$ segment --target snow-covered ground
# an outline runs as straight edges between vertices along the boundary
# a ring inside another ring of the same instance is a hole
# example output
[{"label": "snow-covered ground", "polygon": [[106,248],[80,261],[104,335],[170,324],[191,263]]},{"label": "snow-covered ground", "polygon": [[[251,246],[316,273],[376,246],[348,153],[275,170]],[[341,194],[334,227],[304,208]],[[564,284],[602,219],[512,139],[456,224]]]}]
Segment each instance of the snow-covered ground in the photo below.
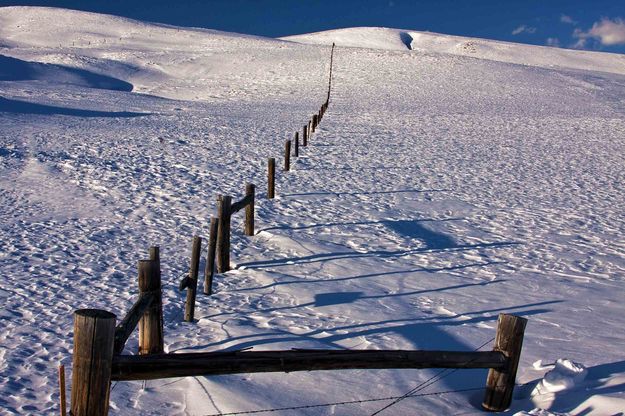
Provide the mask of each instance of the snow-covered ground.
[{"label": "snow-covered ground", "polygon": [[[517,380],[520,384],[509,413],[544,414],[534,408],[569,414],[600,415],[625,413],[625,365],[622,302],[625,285],[625,56],[563,50],[390,29],[358,28],[275,40],[206,30],[177,28],[61,9],[0,7],[0,205],[0,371],[0,414],[59,414],[56,368],[61,361],[71,368],[72,310],[85,307],[106,309],[122,317],[136,298],[136,264],[152,245],[161,245],[164,283],[165,342],[167,352],[297,348],[474,349],[493,338],[498,312],[516,313],[529,319]],[[400,396],[436,374],[437,370],[384,370],[238,375],[114,383],[111,396],[112,415],[202,415]],[[175,290],[181,274],[188,269],[192,235],[205,235],[218,193],[241,196],[246,182],[254,182],[264,195],[266,158],[280,158],[284,141],[301,128],[325,99],[330,42],[337,42],[331,108],[291,172],[278,174],[278,199],[257,201],[257,236],[243,237],[240,215],[233,222],[233,271],[218,276],[215,296],[199,295],[195,323],[182,323],[184,294]],[[380,414],[479,414],[482,390],[407,398]],[[389,400],[274,412],[285,415],[369,415],[388,404]],[[484,387],[485,370],[460,370],[418,392],[426,393]],[[126,354],[136,353],[136,333],[127,345]]]}]

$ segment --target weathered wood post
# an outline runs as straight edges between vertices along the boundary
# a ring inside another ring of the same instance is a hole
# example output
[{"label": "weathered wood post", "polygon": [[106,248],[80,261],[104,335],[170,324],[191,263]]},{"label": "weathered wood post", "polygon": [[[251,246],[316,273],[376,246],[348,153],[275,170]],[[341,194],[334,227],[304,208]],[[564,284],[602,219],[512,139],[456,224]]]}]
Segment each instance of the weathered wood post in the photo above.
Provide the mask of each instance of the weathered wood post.
[{"label": "weathered wood post", "polygon": [[189,279],[187,287],[187,294],[185,306],[185,313],[184,320],[188,322],[192,322],[194,318],[194,312],[197,288],[197,284],[201,251],[201,243],[202,239],[198,236],[194,236],[192,247],[191,262],[189,274]]},{"label": "weathered wood post", "polygon": [[66,401],[66,392],[65,371],[65,367],[62,363],[58,369],[60,393],[60,416],[66,416],[66,410],[67,406]]},{"label": "weathered wood post", "polygon": [[290,161],[291,145],[291,141],[287,140],[285,143],[284,163],[284,171],[289,171],[290,169]]},{"label": "weathered wood post", "polygon": [[218,273],[224,273],[230,270],[230,232],[231,210],[232,199],[231,196],[225,195],[220,195],[218,198],[218,229],[216,246],[217,250],[216,256],[217,262],[217,269]]},{"label": "weathered wood post", "polygon": [[308,134],[307,136],[308,130],[307,126],[306,124],[303,128],[302,133],[302,139],[303,141],[302,146],[306,147],[308,144]]},{"label": "weathered wood post", "polygon": [[159,273],[160,271],[160,248],[157,246],[153,246],[149,248],[149,259],[155,261],[157,261],[159,264]]},{"label": "weathered wood post", "polygon": [[314,114],[312,120],[312,132],[314,133],[316,131],[317,123],[317,114]]},{"label": "weathered wood post", "polygon": [[108,415],[111,376],[116,316],[108,311],[93,309],[81,309],[74,312],[74,343],[71,400],[71,415],[76,416],[104,416]]},{"label": "weathered wood post", "polygon": [[210,223],[209,239],[207,257],[204,276],[204,293],[208,295],[212,295],[212,287],[214,272],[215,261],[216,247],[218,228],[218,218],[212,217]]},{"label": "weathered wood post", "polygon": [[[162,301],[160,262],[157,260],[141,260],[138,264],[138,282],[140,295],[154,294],[152,305],[148,308],[141,318],[138,325],[139,329],[139,354],[156,354],[164,352],[163,322]],[[158,258],[158,247],[154,247],[150,248],[150,257]]]},{"label": "weathered wood post", "polygon": [[268,161],[268,179],[267,198],[272,200],[275,196],[275,158],[269,158]]},{"label": "weathered wood post", "polygon": [[308,139],[310,139],[312,135],[312,120],[309,120],[308,123],[308,130],[307,135]]},{"label": "weathered wood post", "polygon": [[299,132],[295,132],[294,143],[294,155],[295,157],[299,157]]},{"label": "weathered wood post", "polygon": [[503,314],[499,315],[496,337],[494,347],[494,351],[500,351],[507,357],[508,362],[505,368],[501,369],[490,369],[487,378],[485,398],[482,405],[485,410],[496,412],[504,411],[508,408],[511,402],[519,360],[521,352],[525,328],[527,323],[527,319],[513,315]]},{"label": "weathered wood post", "polygon": [[255,200],[255,185],[249,182],[246,186],[246,198],[250,198],[250,202],[246,205],[245,210],[245,235],[250,236],[254,236],[254,230]]}]

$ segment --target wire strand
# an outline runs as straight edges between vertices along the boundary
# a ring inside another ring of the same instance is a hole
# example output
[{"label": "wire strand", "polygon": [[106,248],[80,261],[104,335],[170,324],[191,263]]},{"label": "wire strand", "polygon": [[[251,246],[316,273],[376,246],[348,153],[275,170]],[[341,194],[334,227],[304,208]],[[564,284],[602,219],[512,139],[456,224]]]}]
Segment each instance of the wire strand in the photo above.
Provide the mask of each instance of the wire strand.
[{"label": "wire strand", "polygon": [[[440,371],[431,377],[427,380],[421,383],[407,393],[397,399],[391,403],[380,409],[372,414],[370,416],[375,416],[406,398],[412,395],[416,392],[420,391],[432,385],[459,370],[457,369],[445,369]],[[495,338],[493,337],[475,349],[473,351],[478,351],[485,346],[494,340]],[[474,359],[467,362],[467,364],[475,360]]]}]

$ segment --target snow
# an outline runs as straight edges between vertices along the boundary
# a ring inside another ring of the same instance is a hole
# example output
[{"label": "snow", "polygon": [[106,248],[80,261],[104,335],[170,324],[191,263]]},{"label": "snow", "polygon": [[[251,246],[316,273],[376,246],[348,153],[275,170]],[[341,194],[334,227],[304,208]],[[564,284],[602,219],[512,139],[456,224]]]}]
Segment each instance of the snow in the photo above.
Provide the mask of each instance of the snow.
[{"label": "snow", "polygon": [[555,67],[625,74],[625,55],[573,50],[550,47],[534,46],[484,39],[463,37],[426,32],[373,27],[358,27],[345,29],[331,30],[322,32],[284,37],[282,39],[309,44],[324,45],[336,44],[345,47],[355,47],[405,51],[412,50],[419,52],[433,51],[440,53],[532,66],[550,68]]},{"label": "snow", "polygon": [[[62,361],[71,372],[72,310],[85,307],[107,309],[121,318],[136,298],[136,264],[152,245],[160,245],[164,280],[165,343],[167,352],[309,348],[430,349],[473,350],[494,337],[498,312],[513,313],[529,318],[513,404],[505,414],[616,414],[625,410],[622,297],[625,284],[624,155],[625,62],[622,55],[563,50],[381,28],[355,28],[278,40],[200,29],[179,28],[54,8],[0,7],[0,204],[0,299],[0,414],[58,414],[57,365]],[[251,374],[113,383],[111,415],[200,415],[400,396],[436,374],[437,370],[346,371]],[[240,214],[233,219],[233,271],[217,276],[214,297],[199,296],[194,324],[182,322],[184,295],[176,290],[181,275],[188,270],[192,236],[206,236],[218,193],[242,197],[246,181],[258,185],[257,235],[245,238]],[[264,200],[267,157],[280,157],[285,140],[306,123],[325,98],[331,42],[337,42],[331,107],[290,173],[278,172],[276,200]],[[406,398],[381,414],[480,414],[481,391]],[[482,369],[451,372],[421,393],[484,387],[486,373]],[[390,401],[298,409],[302,415],[371,415]],[[555,379],[564,388],[533,395],[534,388]],[[563,378],[563,370],[585,367],[585,378]],[[136,332],[124,353],[136,354]]]}]

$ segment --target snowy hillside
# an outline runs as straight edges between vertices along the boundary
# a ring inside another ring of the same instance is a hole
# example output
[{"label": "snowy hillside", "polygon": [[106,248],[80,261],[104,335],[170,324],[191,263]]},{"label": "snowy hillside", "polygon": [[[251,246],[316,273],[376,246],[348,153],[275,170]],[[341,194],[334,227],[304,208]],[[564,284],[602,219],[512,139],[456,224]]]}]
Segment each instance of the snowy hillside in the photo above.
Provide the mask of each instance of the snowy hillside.
[{"label": "snowy hillside", "polygon": [[392,50],[443,53],[496,61],[549,68],[555,67],[625,74],[625,55],[570,50],[566,49],[525,45],[484,39],[463,37],[424,32],[383,28],[361,27],[357,28],[341,29],[286,37],[282,39],[309,44],[330,45],[334,42],[339,46],[369,48]]},{"label": "snowy hillside", "polygon": [[[207,30],[170,27],[114,17],[50,8],[0,7],[0,205],[0,300],[0,414],[59,414],[56,369],[62,361],[71,372],[72,312],[79,308],[102,308],[122,317],[137,297],[136,265],[151,244],[161,246],[166,352],[311,348],[426,349],[474,350],[483,344],[489,350],[500,311],[529,318],[512,407],[505,415],[541,409],[577,415],[607,415],[625,411],[622,298],[625,287],[625,60],[622,55],[572,51],[379,28],[347,29],[276,40]],[[353,370],[236,375],[112,383],[111,415],[208,415],[401,396],[440,372],[436,370]],[[232,259],[236,269],[216,277],[216,293],[209,298],[199,293],[195,323],[182,322],[184,295],[175,288],[188,267],[192,235],[206,236],[218,193],[241,197],[247,181],[258,187],[256,236],[244,237],[240,215],[233,219]],[[442,379],[380,413],[384,415],[481,414],[482,389],[487,371],[462,370],[442,374]],[[264,200],[267,157],[281,158],[284,142],[306,123],[325,98],[331,42],[336,42],[332,101],[322,124],[289,172],[278,172],[276,200]],[[384,400],[272,412],[279,415],[370,415],[390,403]],[[127,344],[125,354],[136,354],[137,333]]]}]

